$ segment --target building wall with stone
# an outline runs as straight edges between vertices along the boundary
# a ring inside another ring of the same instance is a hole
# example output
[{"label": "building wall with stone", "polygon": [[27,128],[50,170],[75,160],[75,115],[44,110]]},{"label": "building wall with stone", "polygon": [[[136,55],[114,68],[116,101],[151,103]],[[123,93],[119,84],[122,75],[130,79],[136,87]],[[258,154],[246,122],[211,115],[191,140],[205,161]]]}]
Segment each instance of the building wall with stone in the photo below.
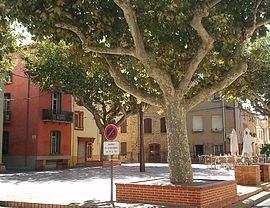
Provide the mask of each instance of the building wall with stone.
[{"label": "building wall with stone", "polygon": [[[187,127],[191,156],[196,159],[198,154],[221,154],[229,152],[229,138],[233,128],[237,128],[239,120],[236,116],[240,115],[239,108],[233,103],[225,103],[219,100],[214,102],[208,101],[202,103],[187,113]],[[161,132],[161,120],[164,116],[159,108],[153,107],[149,107],[143,114],[143,119],[151,119],[152,123],[152,133],[144,133],[144,153],[146,162],[167,162],[167,156],[168,150],[166,132]],[[139,119],[138,114],[127,119],[128,126],[127,133],[119,133],[118,139],[122,142],[127,142],[127,147],[128,151],[127,155],[119,157],[125,161],[138,161],[138,157],[136,158],[133,156],[139,154],[138,147],[139,149]],[[199,131],[193,128],[193,116],[202,117],[202,129]],[[221,129],[213,129],[215,119],[221,119]],[[159,152],[153,155],[151,152],[153,150],[153,146],[155,146],[154,151],[158,150]]]}]

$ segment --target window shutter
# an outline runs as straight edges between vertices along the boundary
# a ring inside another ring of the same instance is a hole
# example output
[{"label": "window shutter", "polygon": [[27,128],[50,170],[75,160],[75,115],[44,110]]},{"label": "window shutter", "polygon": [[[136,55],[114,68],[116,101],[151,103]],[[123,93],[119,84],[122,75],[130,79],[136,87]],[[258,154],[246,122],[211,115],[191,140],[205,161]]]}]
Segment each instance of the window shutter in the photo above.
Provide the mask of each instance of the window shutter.
[{"label": "window shutter", "polygon": [[121,155],[127,155],[127,143],[125,142],[121,142]]},{"label": "window shutter", "polygon": [[212,131],[221,131],[223,130],[222,117],[223,116],[218,115],[216,116],[212,116]]},{"label": "window shutter", "polygon": [[166,122],[165,117],[162,117],[160,120],[160,131],[161,133],[165,133],[166,131]]},{"label": "window shutter", "polygon": [[148,118],[144,119],[144,133],[152,133],[152,119]]},{"label": "window shutter", "polygon": [[121,126],[120,132],[123,133],[127,133],[127,120],[125,120],[123,124]]},{"label": "window shutter", "polygon": [[203,124],[202,117],[200,116],[193,116],[193,131],[203,131]]}]

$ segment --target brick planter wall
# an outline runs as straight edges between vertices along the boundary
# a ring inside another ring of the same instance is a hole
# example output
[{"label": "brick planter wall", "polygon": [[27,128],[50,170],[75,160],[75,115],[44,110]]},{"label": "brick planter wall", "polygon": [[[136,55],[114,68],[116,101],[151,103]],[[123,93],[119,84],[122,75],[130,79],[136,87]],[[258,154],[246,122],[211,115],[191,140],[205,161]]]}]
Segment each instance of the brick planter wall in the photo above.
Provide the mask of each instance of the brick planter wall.
[{"label": "brick planter wall", "polygon": [[242,185],[260,185],[261,178],[260,173],[260,166],[258,165],[250,165],[246,166],[235,166],[235,177],[237,184]]},{"label": "brick planter wall", "polygon": [[123,202],[139,202],[155,204],[159,204],[181,206],[197,208],[208,208],[216,206],[221,207],[230,204],[236,200],[237,193],[236,182],[234,181],[215,181],[210,184],[195,186],[185,186],[163,185],[151,185],[131,183],[132,184],[116,184],[116,201]]},{"label": "brick planter wall", "polygon": [[268,182],[270,182],[270,163],[261,163],[263,164],[258,164],[260,165],[261,175],[261,181]]}]

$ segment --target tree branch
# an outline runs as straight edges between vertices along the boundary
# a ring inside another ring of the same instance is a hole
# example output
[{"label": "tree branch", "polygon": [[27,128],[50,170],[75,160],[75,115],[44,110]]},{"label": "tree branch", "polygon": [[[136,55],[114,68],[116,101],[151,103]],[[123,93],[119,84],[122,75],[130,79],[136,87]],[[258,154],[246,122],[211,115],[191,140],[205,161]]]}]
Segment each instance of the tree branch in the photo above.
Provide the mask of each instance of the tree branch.
[{"label": "tree branch", "polygon": [[59,23],[55,24],[56,27],[71,31],[72,32],[76,34],[79,38],[82,44],[82,46],[83,50],[87,53],[90,52],[94,52],[103,54],[107,54],[122,55],[135,56],[135,50],[133,49],[126,49],[118,47],[116,48],[95,47],[89,45],[89,41],[88,40],[81,30],[77,27],[73,25],[64,23]]},{"label": "tree branch", "polygon": [[118,127],[120,127],[129,116],[133,115],[133,113],[130,109],[130,111],[126,112],[126,114],[125,114],[117,121],[115,125]]},{"label": "tree branch", "polygon": [[260,4],[261,6],[262,0],[258,0],[258,2],[257,2],[254,10],[253,25],[249,28],[246,29],[247,33],[246,31],[247,38],[250,38],[252,36],[256,29],[257,29],[265,25],[270,23],[270,19],[267,19],[263,21],[259,22],[257,22],[257,15]]},{"label": "tree branch", "polygon": [[143,37],[141,34],[137,21],[137,19],[135,13],[131,7],[129,2],[131,1],[127,0],[114,0],[115,3],[122,9],[124,16],[126,20],[132,36],[134,42],[136,54],[135,55],[137,59],[139,59],[146,69],[148,76],[149,76],[156,80],[164,94],[164,95],[168,94],[173,95],[175,94],[175,91],[170,75],[166,72],[160,69],[160,67],[156,62],[156,60],[153,55],[147,52],[146,51],[144,46]]},{"label": "tree branch", "polygon": [[141,100],[142,101],[150,104],[156,106],[161,107],[163,106],[163,102],[162,99],[156,96],[149,94],[146,92],[142,90],[136,88],[133,84],[129,82],[114,64],[106,57],[105,58],[105,59],[109,66],[109,71],[115,82],[118,87],[122,89]]},{"label": "tree branch", "polygon": [[248,67],[247,63],[243,61],[239,61],[239,64],[235,65],[233,69],[229,71],[227,75],[223,77],[223,78],[221,81],[214,85],[208,88],[202,88],[199,92],[199,93],[189,100],[186,101],[188,110],[190,110],[197,105],[203,101],[207,98],[208,98],[216,92],[220,91],[225,88],[232,84],[232,83],[244,73],[245,73]]},{"label": "tree branch", "polygon": [[83,106],[90,112],[91,112],[94,118],[96,124],[98,128],[101,132],[104,132],[105,124],[102,124],[101,119],[102,121],[102,119],[98,113],[98,111],[92,104],[86,103],[83,97],[74,96],[73,94],[73,96],[79,99],[82,106]]},{"label": "tree branch", "polygon": [[137,23],[137,19],[135,13],[131,7],[130,8],[129,0],[114,0],[115,3],[122,9],[123,13],[128,25],[134,42],[136,53],[136,55],[145,53],[144,43],[143,42],[143,38],[141,34]]},{"label": "tree branch", "polygon": [[[267,111],[267,115],[268,114],[270,113],[270,109],[266,102],[267,101],[265,101],[260,97],[256,94],[255,93],[256,99],[254,102],[254,106],[255,104],[254,108],[257,109],[257,108],[259,109],[260,107],[261,112],[263,112]],[[262,103],[261,104],[261,106],[260,106],[258,102]],[[257,103],[256,101],[257,99]]]},{"label": "tree branch", "polygon": [[211,37],[202,24],[202,20],[203,18],[208,16],[209,14],[209,10],[221,1],[222,0],[216,0],[211,2],[210,2],[208,6],[205,6],[196,10],[193,18],[190,24],[195,29],[202,40],[202,44],[201,45],[198,49],[196,54],[190,62],[186,70],[183,80],[180,82],[178,88],[177,86],[178,94],[185,96],[184,95],[184,93],[183,93],[190,84],[193,75],[201,62],[207,54],[213,47],[214,39]]}]

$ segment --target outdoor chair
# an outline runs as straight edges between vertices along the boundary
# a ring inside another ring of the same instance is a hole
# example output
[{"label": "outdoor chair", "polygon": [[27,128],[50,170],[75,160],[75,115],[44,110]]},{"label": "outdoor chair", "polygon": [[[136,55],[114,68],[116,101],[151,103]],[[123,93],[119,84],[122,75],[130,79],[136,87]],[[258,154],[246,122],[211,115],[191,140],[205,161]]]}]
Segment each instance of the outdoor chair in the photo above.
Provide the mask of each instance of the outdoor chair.
[{"label": "outdoor chair", "polygon": [[220,164],[220,168],[225,168],[227,161],[227,157],[223,156],[220,156],[218,162]]},{"label": "outdoor chair", "polygon": [[259,162],[259,157],[257,156],[253,156],[252,159],[252,163],[254,164],[258,164]]},{"label": "outdoor chair", "polygon": [[240,156],[236,156],[235,159],[235,165],[243,165],[243,158]]},{"label": "outdoor chair", "polygon": [[233,169],[235,165],[235,157],[233,156],[228,156],[227,159],[226,169]]},{"label": "outdoor chair", "polygon": [[206,155],[205,160],[208,168],[210,164],[210,168],[213,168],[213,166],[216,170],[216,164],[217,158],[212,156],[207,156]]},{"label": "outdoor chair", "polygon": [[247,165],[251,164],[252,161],[251,160],[249,157],[243,157],[243,165]]}]

